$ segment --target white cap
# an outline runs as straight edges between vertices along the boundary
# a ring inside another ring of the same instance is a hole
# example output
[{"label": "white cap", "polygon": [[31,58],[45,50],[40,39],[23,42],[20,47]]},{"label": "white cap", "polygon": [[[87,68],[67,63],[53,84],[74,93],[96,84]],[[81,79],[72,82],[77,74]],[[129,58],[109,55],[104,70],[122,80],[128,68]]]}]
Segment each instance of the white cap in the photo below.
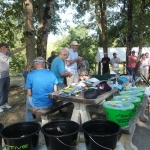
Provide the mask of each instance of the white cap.
[{"label": "white cap", "polygon": [[45,59],[42,57],[36,57],[34,60],[35,63],[44,62],[45,62]]},{"label": "white cap", "polygon": [[71,45],[80,45],[76,42],[78,41],[73,41],[72,40]]}]

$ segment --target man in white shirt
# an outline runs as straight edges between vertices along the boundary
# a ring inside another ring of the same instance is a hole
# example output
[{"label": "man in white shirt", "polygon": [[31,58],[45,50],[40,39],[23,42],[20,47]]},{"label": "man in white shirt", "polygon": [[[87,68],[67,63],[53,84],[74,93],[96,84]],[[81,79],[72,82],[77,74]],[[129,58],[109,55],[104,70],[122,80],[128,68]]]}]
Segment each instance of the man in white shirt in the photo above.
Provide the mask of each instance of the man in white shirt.
[{"label": "man in white shirt", "polygon": [[9,45],[6,43],[2,42],[1,44],[0,42],[0,112],[2,112],[5,110],[2,108],[6,108],[8,109],[12,107],[8,104],[8,97],[10,84],[9,69],[10,68],[9,63],[9,57],[14,54],[23,50],[24,48],[25,50],[26,44],[22,47],[16,49],[16,50],[9,52],[11,51],[7,51],[9,50]]},{"label": "man in white shirt", "polygon": [[81,61],[82,59],[83,61],[83,58],[79,56],[78,55],[78,51],[77,53],[78,47],[79,43],[78,45],[77,41],[72,41],[71,43],[71,47],[69,51],[69,55],[67,59],[66,60],[65,67],[66,71],[72,73],[72,76],[70,77],[66,77],[67,83],[67,85],[71,85],[73,83],[78,83],[79,81],[79,79],[77,67],[77,62]]},{"label": "man in white shirt", "polygon": [[119,71],[119,65],[121,61],[120,62],[120,58],[118,58],[116,53],[113,53],[113,57],[110,61],[110,63],[112,66],[113,71]]}]

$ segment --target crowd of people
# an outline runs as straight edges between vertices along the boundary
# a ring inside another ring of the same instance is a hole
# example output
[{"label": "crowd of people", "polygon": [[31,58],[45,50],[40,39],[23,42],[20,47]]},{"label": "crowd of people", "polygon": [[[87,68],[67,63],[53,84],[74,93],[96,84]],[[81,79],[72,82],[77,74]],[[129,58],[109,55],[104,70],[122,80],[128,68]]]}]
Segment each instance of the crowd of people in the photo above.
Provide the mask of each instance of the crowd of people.
[{"label": "crowd of people", "polygon": [[[108,56],[107,53],[104,53],[104,56],[101,61],[102,65],[102,74],[109,73],[110,71],[110,67],[109,69],[110,64],[112,66],[112,70],[115,72],[119,72],[119,64],[121,63],[120,58],[118,58],[116,53],[113,53],[113,57],[111,60]],[[144,74],[143,75],[147,80],[149,79],[150,67],[150,60],[149,53],[147,52],[142,54],[140,59],[139,62],[139,68],[140,74]],[[135,70],[138,63],[138,58],[135,54],[135,51],[132,51],[128,56],[127,62],[127,66],[126,71],[127,69],[127,74],[131,75],[132,76],[134,81],[136,80],[135,77]],[[142,79],[141,80],[142,82]]]},{"label": "crowd of people", "polygon": [[[78,55],[78,45],[77,41],[72,41],[70,45],[70,49],[66,48],[61,49],[58,56],[52,50],[51,56],[46,60],[42,57],[38,57],[34,59],[34,67],[32,71],[29,71],[27,67],[23,74],[25,81],[25,86],[27,90],[26,112],[25,117],[25,121],[34,121],[34,115],[27,110],[32,107],[38,109],[45,109],[49,108],[54,104],[54,100],[48,97],[48,94],[62,89],[67,85],[68,86],[73,83],[77,83],[81,80],[85,80],[89,78],[89,71],[90,67],[88,62],[85,58]],[[8,109],[12,107],[8,103],[8,98],[10,82],[9,71],[9,57],[13,54],[17,53],[25,48],[24,46],[15,50],[11,52],[8,51],[8,43],[0,43],[0,112],[3,112],[5,107]],[[104,57],[102,58],[101,62],[103,66],[102,70],[103,74],[110,72],[109,64],[114,72],[119,72],[119,64],[121,63],[120,58],[118,58],[116,53],[113,53],[113,57],[111,60],[106,53],[104,53]],[[150,63],[149,54],[142,54],[140,61],[140,71],[147,79],[148,77]],[[135,79],[134,69],[135,69],[137,62],[137,56],[135,55],[135,51],[132,51],[128,58],[127,70],[131,76]],[[48,69],[44,66],[48,65]],[[64,82],[66,78],[66,83]]]}]

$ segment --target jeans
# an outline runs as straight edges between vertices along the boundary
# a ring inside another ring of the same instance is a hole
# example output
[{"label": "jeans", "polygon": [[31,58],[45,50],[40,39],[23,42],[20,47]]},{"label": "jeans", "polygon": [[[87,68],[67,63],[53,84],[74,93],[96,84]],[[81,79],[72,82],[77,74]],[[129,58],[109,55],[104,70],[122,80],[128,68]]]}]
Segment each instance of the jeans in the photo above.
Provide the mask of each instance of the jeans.
[{"label": "jeans", "polygon": [[135,73],[134,68],[128,67],[127,66],[127,70],[131,76],[132,76],[134,81],[135,81]]},{"label": "jeans", "polygon": [[7,78],[0,78],[0,106],[3,105],[8,102],[8,97],[10,85],[10,77],[5,77]]},{"label": "jeans", "polygon": [[51,106],[43,107],[36,107],[32,102],[32,97],[31,96],[27,96],[26,107],[25,120],[28,121],[34,121],[34,115],[32,113],[28,112],[29,107],[30,108],[41,109],[47,109],[51,107],[52,105]]}]

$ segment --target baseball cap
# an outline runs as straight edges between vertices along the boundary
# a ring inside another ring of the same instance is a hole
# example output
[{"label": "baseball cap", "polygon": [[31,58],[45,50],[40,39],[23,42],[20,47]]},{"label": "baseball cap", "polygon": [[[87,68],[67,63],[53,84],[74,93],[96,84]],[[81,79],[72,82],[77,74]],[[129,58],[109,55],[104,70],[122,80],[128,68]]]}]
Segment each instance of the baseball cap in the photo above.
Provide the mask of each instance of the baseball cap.
[{"label": "baseball cap", "polygon": [[1,43],[0,44],[0,48],[4,46],[9,47],[9,45],[7,43],[3,42]]},{"label": "baseball cap", "polygon": [[35,64],[37,61],[37,63],[41,62],[45,62],[45,59],[42,57],[36,57],[34,60]]},{"label": "baseball cap", "polygon": [[71,45],[80,45],[76,42],[78,41],[73,41],[72,40]]}]

